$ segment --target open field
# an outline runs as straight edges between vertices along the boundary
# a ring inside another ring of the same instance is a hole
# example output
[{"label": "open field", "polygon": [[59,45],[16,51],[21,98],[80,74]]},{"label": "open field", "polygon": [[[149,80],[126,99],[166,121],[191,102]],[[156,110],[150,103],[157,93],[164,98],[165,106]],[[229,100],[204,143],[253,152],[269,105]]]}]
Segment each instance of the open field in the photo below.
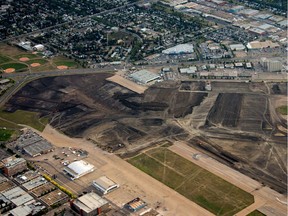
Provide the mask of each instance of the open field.
[{"label": "open field", "polygon": [[10,139],[14,132],[13,130],[5,129],[1,129],[0,127],[0,141],[6,141]]},{"label": "open field", "polygon": [[[29,83],[15,94],[5,106],[5,110],[12,110],[19,109],[39,112],[41,116],[47,116],[51,125],[69,136],[89,139],[97,146],[109,152],[113,152],[124,158],[132,156],[163,138],[175,141],[184,141],[193,147],[205,152],[210,156],[240,171],[282,193],[286,193],[287,189],[287,154],[286,147],[287,139],[285,135],[287,126],[286,121],[275,109],[283,104],[287,100],[285,83],[256,83],[212,82],[212,92],[196,92],[182,91],[183,83],[175,82],[163,82],[152,85],[141,94],[136,93],[113,82],[107,81],[113,73],[101,73],[92,75],[75,75],[71,76],[42,78]],[[200,90],[204,84],[200,82],[191,82],[187,88]]]},{"label": "open field", "polygon": [[248,216],[264,216],[266,215],[257,210],[256,210],[252,212],[247,215]]},{"label": "open field", "polygon": [[216,215],[233,215],[253,203],[253,196],[198,166],[165,148],[162,147],[153,149],[128,160],[131,164],[172,188],[189,199]]},{"label": "open field", "polygon": [[38,114],[34,112],[19,110],[16,111],[12,113],[1,110],[0,113],[0,118],[6,119],[8,121],[13,122],[17,124],[22,124],[30,126],[40,131],[42,131],[47,123],[48,123],[48,119],[46,118],[39,119],[39,114]]},{"label": "open field", "polygon": [[11,59],[3,55],[0,55],[0,64],[3,64],[8,62],[12,60]]},{"label": "open field", "polygon": [[13,57],[17,59],[18,59],[26,57],[27,58],[32,59],[40,57],[34,54],[26,53],[23,54],[20,54]]},{"label": "open field", "polygon": [[0,118],[0,127],[4,128],[3,127],[11,129],[20,129],[21,127],[17,125],[17,124],[6,120],[2,118]]},{"label": "open field", "polygon": [[69,60],[58,60],[54,61],[54,64],[58,65],[56,66],[60,66],[64,65],[62,66],[67,66],[69,68],[77,68],[79,65],[75,62],[73,60],[67,61]]},{"label": "open field", "polygon": [[277,112],[278,112],[283,115],[288,115],[288,106],[282,106],[277,108]]},{"label": "open field", "polygon": [[8,63],[0,65],[0,69],[1,67],[4,71],[5,70],[8,68],[13,68],[17,71],[18,70],[23,70],[28,68],[28,66],[24,64],[20,63]]}]

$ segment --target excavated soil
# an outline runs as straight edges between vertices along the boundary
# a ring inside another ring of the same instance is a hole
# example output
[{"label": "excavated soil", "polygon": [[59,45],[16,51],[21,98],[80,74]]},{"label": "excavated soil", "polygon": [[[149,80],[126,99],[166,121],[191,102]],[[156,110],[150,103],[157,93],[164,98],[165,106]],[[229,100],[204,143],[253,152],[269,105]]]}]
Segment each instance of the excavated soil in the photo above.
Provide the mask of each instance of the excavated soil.
[{"label": "excavated soil", "polygon": [[102,73],[93,75],[82,75],[42,78],[29,83],[15,94],[6,105],[6,110],[12,112],[18,109],[36,111],[50,118],[50,124],[59,130],[72,137],[85,137],[103,149],[124,156],[129,156],[162,140],[179,141],[186,141],[190,145],[224,163],[240,171],[282,193],[287,193],[287,153],[286,149],[287,135],[287,121],[277,114],[275,104],[287,100],[287,88],[285,83],[249,83],[211,82],[212,92],[205,92],[205,82],[163,82],[154,84],[142,94],[138,94],[117,84],[106,80],[111,74]]}]

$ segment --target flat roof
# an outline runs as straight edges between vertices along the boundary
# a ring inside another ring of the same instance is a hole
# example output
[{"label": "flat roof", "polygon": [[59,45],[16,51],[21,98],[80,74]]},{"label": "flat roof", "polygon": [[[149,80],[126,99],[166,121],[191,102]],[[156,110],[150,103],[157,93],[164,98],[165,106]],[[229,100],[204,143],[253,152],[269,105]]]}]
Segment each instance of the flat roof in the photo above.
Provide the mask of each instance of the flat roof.
[{"label": "flat roof", "polygon": [[24,206],[26,205],[22,206],[18,206],[17,208],[11,210],[10,213],[14,216],[26,216],[32,213],[32,209],[28,206]]},{"label": "flat roof", "polygon": [[89,193],[88,193],[76,199],[73,204],[77,206],[81,209],[87,213],[88,213],[98,208],[99,208],[108,203],[108,201],[104,199],[95,193],[93,192]]},{"label": "flat roof", "polygon": [[167,54],[175,54],[188,53],[192,53],[194,52],[194,48],[193,44],[180,44],[175,46],[162,51],[162,53]]},{"label": "flat roof", "polygon": [[33,197],[26,192],[22,189],[20,187],[16,187],[2,193],[5,197],[17,206],[19,206],[29,201],[33,200]]},{"label": "flat roof", "polygon": [[137,81],[138,82],[145,84],[156,79],[160,78],[161,77],[157,74],[151,72],[147,70],[142,70],[138,71],[134,73],[132,73],[129,77]]},{"label": "flat roof", "polygon": [[267,40],[269,41],[262,41],[264,42],[257,41],[253,41],[248,43],[247,46],[248,49],[258,49],[270,47],[272,48],[280,46],[279,45],[278,43],[274,43],[274,42]]},{"label": "flat roof", "polygon": [[49,151],[53,149],[53,148],[52,144],[45,140],[41,140],[39,141],[34,143],[27,146],[23,148],[30,156],[34,156],[43,152]]},{"label": "flat roof", "polygon": [[31,190],[42,185],[47,183],[47,180],[45,179],[41,176],[38,177],[30,181],[25,183],[22,185],[25,189],[30,190]]}]

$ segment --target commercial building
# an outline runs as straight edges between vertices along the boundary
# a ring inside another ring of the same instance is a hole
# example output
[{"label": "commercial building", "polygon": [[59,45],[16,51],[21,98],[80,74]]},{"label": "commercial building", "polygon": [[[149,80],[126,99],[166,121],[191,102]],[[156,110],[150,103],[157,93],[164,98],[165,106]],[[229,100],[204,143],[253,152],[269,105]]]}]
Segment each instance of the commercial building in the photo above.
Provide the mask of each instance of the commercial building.
[{"label": "commercial building", "polygon": [[19,187],[16,187],[2,193],[3,196],[14,204],[14,205],[19,206],[20,206],[30,201],[34,200],[32,196]]},{"label": "commercial building", "polygon": [[234,51],[240,51],[245,50],[246,47],[242,44],[231,44],[230,47],[231,50]]},{"label": "commercial building", "polygon": [[277,60],[273,59],[262,58],[261,60],[261,64],[266,71],[271,72],[280,72],[282,68],[283,67],[281,62]]},{"label": "commercial building", "polygon": [[81,160],[70,163],[67,167],[64,168],[64,172],[68,174],[71,178],[73,180],[81,177],[89,173],[94,171],[94,167],[93,165],[86,162],[82,160]]},{"label": "commercial building", "polygon": [[279,44],[277,43],[275,43],[269,40],[261,42],[259,41],[253,41],[248,43],[247,46],[248,49],[255,49],[270,48],[274,48],[279,47]]},{"label": "commercial building", "polygon": [[70,202],[70,205],[72,209],[82,216],[91,216],[98,215],[104,210],[109,208],[109,204],[107,200],[100,197],[100,196],[93,192],[86,194]]},{"label": "commercial building", "polygon": [[41,203],[34,200],[28,202],[23,205],[19,206],[16,208],[9,211],[8,215],[11,216],[26,216],[35,215],[41,211],[41,210],[45,209],[45,206]]},{"label": "commercial building", "polygon": [[146,84],[150,82],[160,78],[160,76],[159,75],[146,70],[141,70],[139,71],[138,71],[134,73],[132,73],[129,77],[133,79],[136,82],[143,83],[141,84]]},{"label": "commercial building", "polygon": [[40,44],[38,44],[34,46],[33,49],[33,50],[38,51],[43,51],[44,49],[44,45]]},{"label": "commercial building", "polygon": [[4,173],[8,176],[12,176],[27,169],[27,164],[25,159],[23,158],[17,158],[14,156],[12,156],[7,158],[1,161],[4,165],[4,169],[3,167]]},{"label": "commercial building", "polygon": [[101,195],[104,195],[111,192],[116,189],[120,186],[113,181],[107,177],[105,176],[101,176],[101,177],[93,181],[92,184]]},{"label": "commercial building", "polygon": [[194,46],[191,44],[180,44],[175,46],[162,51],[163,54],[173,55],[182,54],[186,54],[193,53],[194,51]]},{"label": "commercial building", "polygon": [[197,67],[196,66],[192,66],[188,68],[180,68],[179,71],[181,74],[193,74],[197,72]]},{"label": "commercial building", "polygon": [[25,189],[29,191],[34,189],[35,188],[47,183],[47,180],[41,176],[38,177],[27,182],[22,185]]},{"label": "commercial building", "polygon": [[229,12],[233,13],[237,13],[244,9],[244,6],[236,6],[232,7],[230,10],[229,8]]}]

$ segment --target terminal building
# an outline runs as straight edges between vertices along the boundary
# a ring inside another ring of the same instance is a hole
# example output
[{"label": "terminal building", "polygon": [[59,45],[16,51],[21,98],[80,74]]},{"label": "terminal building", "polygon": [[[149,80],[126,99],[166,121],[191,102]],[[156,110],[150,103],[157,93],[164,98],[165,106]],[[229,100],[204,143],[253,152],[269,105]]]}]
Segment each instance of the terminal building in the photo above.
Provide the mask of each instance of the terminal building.
[{"label": "terminal building", "polygon": [[111,192],[116,189],[120,186],[113,181],[107,177],[105,176],[101,176],[101,177],[93,181],[92,184],[96,189],[99,194],[104,195]]},{"label": "terminal building", "polygon": [[86,162],[82,160],[81,160],[70,163],[67,167],[64,168],[64,172],[68,174],[70,176],[72,180],[77,179],[89,173],[94,171],[94,167],[93,165]]}]

